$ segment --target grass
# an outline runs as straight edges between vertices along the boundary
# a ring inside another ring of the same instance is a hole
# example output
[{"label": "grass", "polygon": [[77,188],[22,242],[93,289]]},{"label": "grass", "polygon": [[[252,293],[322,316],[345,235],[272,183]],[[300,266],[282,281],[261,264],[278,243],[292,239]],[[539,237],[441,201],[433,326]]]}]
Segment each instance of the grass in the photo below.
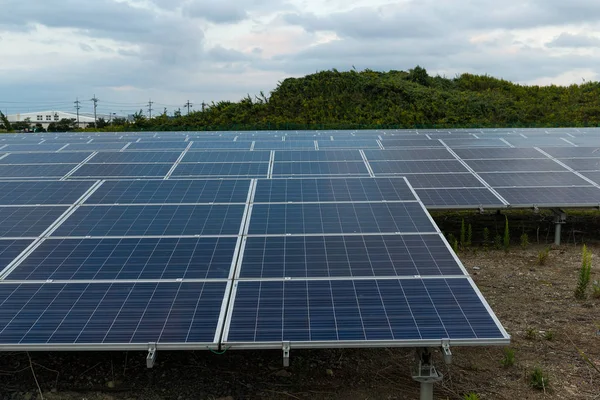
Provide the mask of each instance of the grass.
[{"label": "grass", "polygon": [[500,362],[504,368],[512,367],[515,363],[515,352],[513,349],[506,347],[503,351],[503,357],[500,361]]},{"label": "grass", "polygon": [[582,300],[587,297],[586,291],[591,279],[591,271],[592,253],[588,250],[585,244],[582,251],[582,260],[578,278],[577,287],[574,294],[576,299]]},{"label": "grass", "polygon": [[533,328],[528,328],[530,329],[527,329],[525,336],[526,339],[533,340],[537,339],[538,334],[537,330]]},{"label": "grass", "polygon": [[548,247],[545,248],[545,249],[538,252],[537,259],[537,264],[541,266],[546,265],[549,255],[550,248]]},{"label": "grass", "polygon": [[480,399],[479,395],[473,392],[471,392],[469,393],[464,395],[463,400],[478,400]]},{"label": "grass", "polygon": [[592,285],[592,297],[596,299],[600,299],[600,282],[598,281],[594,281]]},{"label": "grass", "polygon": [[549,381],[547,374],[543,371],[541,367],[536,366],[532,372],[530,376],[530,385],[534,388],[538,390],[544,390],[548,389]]},{"label": "grass", "polygon": [[529,245],[529,239],[527,234],[525,233],[523,233],[520,238],[520,244],[522,249],[526,249]]},{"label": "grass", "polygon": [[549,330],[544,333],[544,339],[548,341],[553,341],[555,337],[555,332],[550,330]]}]

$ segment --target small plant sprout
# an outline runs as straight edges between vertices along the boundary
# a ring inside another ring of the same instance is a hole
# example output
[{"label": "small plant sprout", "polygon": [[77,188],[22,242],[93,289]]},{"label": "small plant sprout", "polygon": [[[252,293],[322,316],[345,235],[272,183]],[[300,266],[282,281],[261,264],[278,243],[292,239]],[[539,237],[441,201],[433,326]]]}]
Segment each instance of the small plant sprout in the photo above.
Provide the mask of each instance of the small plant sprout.
[{"label": "small plant sprout", "polygon": [[600,299],[600,282],[598,281],[594,281],[592,285],[592,291],[593,289],[592,296],[592,297],[596,299]]},{"label": "small plant sprout", "polygon": [[533,328],[528,328],[525,335],[526,339],[533,340],[537,338],[538,334],[538,332]]},{"label": "small plant sprout", "polygon": [[467,236],[466,243],[467,247],[470,247],[472,244],[472,239],[473,235],[472,226],[471,224],[468,224],[467,232]]},{"label": "small plant sprout", "polygon": [[463,250],[466,246],[466,232],[465,221],[463,217],[461,224],[460,237],[460,246]]},{"label": "small plant sprout", "polygon": [[538,265],[540,265],[541,266],[546,264],[548,259],[550,249],[551,248],[547,247],[545,249],[538,252],[537,261]]},{"label": "small plant sprout", "polygon": [[509,225],[507,216],[505,216],[505,226],[503,240],[503,246],[505,251],[507,251],[509,250],[510,242],[510,238]]},{"label": "small plant sprout", "polygon": [[554,331],[549,330],[544,333],[544,339],[548,341],[553,341],[555,337],[555,335]]},{"label": "small plant sprout", "polygon": [[471,392],[469,393],[464,395],[463,399],[466,400],[480,400],[480,399],[479,395],[473,392]]},{"label": "small plant sprout", "polygon": [[489,242],[490,240],[490,233],[488,228],[486,227],[483,232],[483,246],[486,251],[487,251]]},{"label": "small plant sprout", "polygon": [[544,371],[539,367],[535,367],[530,376],[530,383],[532,387],[538,390],[544,390],[548,389],[549,379]]},{"label": "small plant sprout", "polygon": [[586,291],[590,281],[591,277],[591,271],[592,253],[588,250],[585,244],[582,251],[582,262],[580,267],[578,280],[577,287],[575,291],[575,298],[581,300],[586,298]]},{"label": "small plant sprout", "polygon": [[504,368],[507,368],[513,366],[515,362],[515,352],[513,349],[506,347],[503,351],[503,357],[500,361]]},{"label": "small plant sprout", "polygon": [[520,244],[522,249],[526,249],[529,245],[529,239],[527,234],[525,233],[523,233],[520,238]]}]

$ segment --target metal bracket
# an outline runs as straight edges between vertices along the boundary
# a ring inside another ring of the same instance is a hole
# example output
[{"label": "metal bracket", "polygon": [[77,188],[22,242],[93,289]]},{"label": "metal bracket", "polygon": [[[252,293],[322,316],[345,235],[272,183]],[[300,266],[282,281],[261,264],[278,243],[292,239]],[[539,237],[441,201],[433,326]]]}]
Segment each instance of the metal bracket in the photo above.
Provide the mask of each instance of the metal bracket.
[{"label": "metal bracket", "polygon": [[480,214],[484,214],[484,210],[483,206],[480,205],[478,208]]},{"label": "metal bracket", "polygon": [[283,366],[285,367],[289,367],[290,360],[289,362],[290,354],[290,342],[285,342],[282,344],[283,356]]},{"label": "metal bracket", "polygon": [[555,223],[560,224],[558,223],[562,224],[566,223],[567,216],[566,212],[561,209],[552,209],[553,212],[555,216]]},{"label": "metal bracket", "polygon": [[421,387],[420,396],[420,400],[433,400],[433,384],[442,380],[443,379],[443,375],[437,371],[431,360],[432,356],[428,348],[419,348],[415,350],[417,359],[412,371],[412,377],[415,381],[419,382]]},{"label": "metal bracket", "polygon": [[445,363],[449,365],[450,364],[452,364],[452,354],[450,348],[450,344],[449,340],[444,340],[443,339],[441,348]]},{"label": "metal bracket", "polygon": [[147,369],[148,368],[153,368],[155,362],[156,356],[156,344],[155,342],[151,342],[149,343],[148,344],[148,354],[146,358]]},{"label": "metal bracket", "polygon": [[534,205],[533,208],[535,214],[539,214],[540,211],[537,205]]}]

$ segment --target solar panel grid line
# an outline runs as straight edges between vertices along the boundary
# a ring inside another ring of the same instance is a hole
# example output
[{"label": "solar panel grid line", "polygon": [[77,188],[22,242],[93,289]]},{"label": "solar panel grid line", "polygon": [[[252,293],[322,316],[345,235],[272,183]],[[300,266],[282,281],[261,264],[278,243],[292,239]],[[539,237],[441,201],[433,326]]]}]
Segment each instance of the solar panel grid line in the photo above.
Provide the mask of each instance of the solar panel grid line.
[{"label": "solar panel grid line", "polygon": [[573,146],[574,147],[579,147],[578,145],[574,143],[567,139],[561,137],[560,139],[569,144]]},{"label": "solar panel grid line", "polygon": [[506,144],[511,148],[515,148],[515,146],[513,145],[505,139],[503,138],[499,139]]},{"label": "solar panel grid line", "polygon": [[599,184],[592,180],[588,178],[584,175],[565,164],[561,161],[538,147],[534,147],[534,149],[543,154],[550,159],[559,165],[583,179],[587,182],[594,186],[598,188],[600,188],[600,184]]},{"label": "solar panel grid line", "polygon": [[2,155],[0,155],[0,160],[4,159],[6,157],[10,154],[12,153],[6,153]]},{"label": "solar panel grid line", "polygon": [[66,148],[71,144],[69,143],[66,144],[62,147],[55,151],[57,152],[57,153]]},{"label": "solar panel grid line", "polygon": [[502,202],[506,207],[510,204],[497,192],[482,178],[463,160],[459,157],[457,153],[452,150],[441,138],[439,141],[462,165],[476,178]]},{"label": "solar panel grid line", "polygon": [[364,152],[365,151],[361,149],[359,152],[363,161],[368,172],[370,177],[375,177],[375,175],[366,156]]},{"label": "solar panel grid line", "polygon": [[119,151],[120,152],[124,152],[132,143],[133,142],[129,142],[123,146]]},{"label": "solar panel grid line", "polygon": [[174,163],[170,169],[166,174],[164,177],[165,180],[169,179],[177,167],[181,162],[189,150],[193,145],[194,141],[190,141],[186,148],[183,150],[178,158]]},{"label": "solar panel grid line", "polygon": [[95,151],[82,161],[70,171],[59,180],[63,181],[67,179],[74,173],[90,160],[96,155],[99,153]]},{"label": "solar panel grid line", "polygon": [[1,150],[7,147],[9,145],[5,144],[1,146],[0,145],[0,150]]}]

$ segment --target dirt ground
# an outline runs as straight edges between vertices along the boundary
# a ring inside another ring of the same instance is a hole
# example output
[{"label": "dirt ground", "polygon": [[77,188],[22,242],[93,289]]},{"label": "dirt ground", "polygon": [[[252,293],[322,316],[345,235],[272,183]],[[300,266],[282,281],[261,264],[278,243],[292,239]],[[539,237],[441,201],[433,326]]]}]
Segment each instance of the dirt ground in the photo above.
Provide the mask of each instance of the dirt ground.
[{"label": "dirt ground", "polygon": [[[40,389],[44,399],[88,400],[223,399],[419,399],[419,385],[409,377],[413,351],[406,349],[339,350],[292,351],[291,368],[283,369],[281,351],[229,351],[220,355],[207,352],[159,352],[155,369],[145,369],[145,354],[136,352],[94,353],[30,353],[31,363],[26,353],[0,353],[0,399],[40,399]],[[461,251],[460,257],[495,312],[512,337],[511,349],[515,350],[515,364],[509,367],[502,366],[503,348],[453,348],[453,365],[446,366],[436,352],[437,367],[446,377],[435,389],[436,399],[462,399],[470,392],[478,394],[480,399],[600,399],[600,299],[575,300],[573,295],[581,259],[581,245],[568,244],[550,251],[546,266],[537,265],[537,254],[546,246],[532,245],[525,249],[515,246],[507,253],[502,250]],[[548,378],[546,390],[530,387],[530,374],[538,366]],[[592,279],[600,280],[600,245],[592,243],[593,261]]]}]

